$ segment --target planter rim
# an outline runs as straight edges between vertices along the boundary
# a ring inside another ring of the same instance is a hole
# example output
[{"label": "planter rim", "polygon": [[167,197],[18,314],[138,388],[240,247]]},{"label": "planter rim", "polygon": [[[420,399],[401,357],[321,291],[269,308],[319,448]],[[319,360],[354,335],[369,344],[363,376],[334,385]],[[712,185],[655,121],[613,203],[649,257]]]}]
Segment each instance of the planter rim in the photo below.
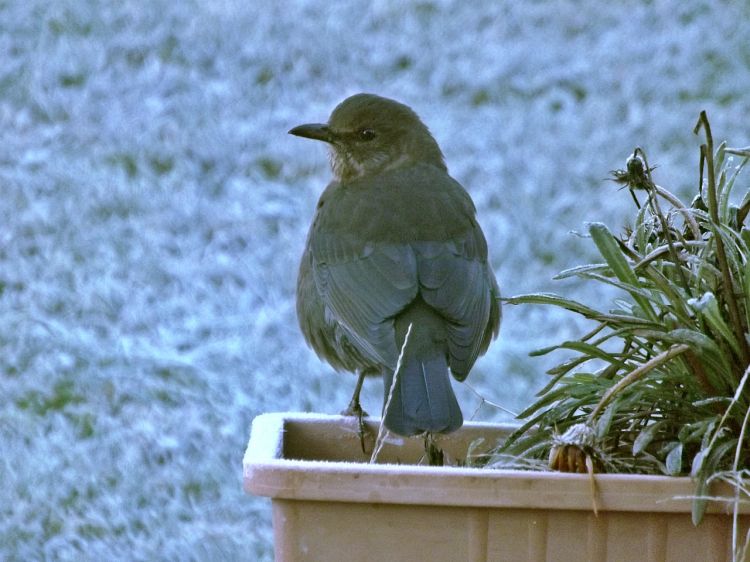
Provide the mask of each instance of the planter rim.
[{"label": "planter rim", "polygon": [[[243,479],[245,492],[277,499],[287,499],[406,504],[592,510],[591,480],[588,475],[518,470],[456,467],[440,467],[319,460],[302,460],[283,458],[284,440],[288,423],[334,427],[352,423],[350,417],[311,413],[270,413],[260,415],[253,420],[250,440],[243,459]],[[696,486],[689,477],[622,474],[595,474],[597,506],[600,511],[634,511],[690,513]],[[490,431],[508,433],[519,426],[513,424],[497,424],[467,421],[461,431]],[[731,504],[725,501],[710,501],[707,512],[731,513]],[[728,485],[713,488],[713,496],[731,497]],[[743,506],[741,513],[750,513],[750,508]]]}]

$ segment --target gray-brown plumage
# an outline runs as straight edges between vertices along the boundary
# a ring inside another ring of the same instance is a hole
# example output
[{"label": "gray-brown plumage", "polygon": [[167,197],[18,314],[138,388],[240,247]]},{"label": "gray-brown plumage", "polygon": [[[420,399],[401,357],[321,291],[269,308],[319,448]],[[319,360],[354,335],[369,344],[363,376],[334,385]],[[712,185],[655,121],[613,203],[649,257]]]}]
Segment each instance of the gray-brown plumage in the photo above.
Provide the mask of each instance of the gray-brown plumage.
[{"label": "gray-brown plumage", "polygon": [[361,373],[349,410],[357,412],[362,375],[383,374],[387,399],[399,355],[410,324],[411,330],[384,422],[388,429],[401,435],[454,431],[462,425],[463,417],[450,383],[449,370],[457,380],[464,380],[479,355],[483,353],[497,334],[500,321],[499,292],[487,255],[487,246],[470,196],[447,172],[441,151],[427,128],[409,107],[392,100],[369,94],[358,94],[343,101],[333,112],[327,124],[301,125],[289,133],[329,143],[334,178],[320,197],[300,265],[297,290],[297,312],[303,334],[316,353],[336,369]]}]

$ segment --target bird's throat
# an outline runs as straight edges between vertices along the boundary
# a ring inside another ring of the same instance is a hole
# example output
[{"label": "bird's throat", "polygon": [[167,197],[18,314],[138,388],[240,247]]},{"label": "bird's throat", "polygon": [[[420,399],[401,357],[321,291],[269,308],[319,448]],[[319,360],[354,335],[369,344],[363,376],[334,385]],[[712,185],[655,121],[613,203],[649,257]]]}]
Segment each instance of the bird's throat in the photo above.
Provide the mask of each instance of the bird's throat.
[{"label": "bird's throat", "polygon": [[378,152],[370,154],[367,159],[359,159],[354,155],[342,149],[332,148],[329,153],[329,159],[332,171],[337,181],[342,182],[352,181],[366,176],[380,174],[397,168],[405,165],[411,162],[411,158],[405,153],[394,155],[383,152]]}]

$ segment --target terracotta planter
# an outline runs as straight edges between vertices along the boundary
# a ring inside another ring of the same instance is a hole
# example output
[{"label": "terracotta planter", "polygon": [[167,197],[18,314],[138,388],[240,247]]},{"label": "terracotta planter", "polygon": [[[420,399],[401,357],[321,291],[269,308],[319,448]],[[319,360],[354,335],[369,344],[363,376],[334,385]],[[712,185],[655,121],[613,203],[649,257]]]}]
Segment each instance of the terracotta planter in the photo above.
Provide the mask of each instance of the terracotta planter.
[{"label": "terracotta planter", "polygon": [[[596,476],[599,517],[594,516],[589,478],[585,475],[409,465],[421,458],[423,447],[419,439],[392,439],[379,454],[379,462],[392,464],[367,464],[369,457],[362,453],[352,418],[304,414],[264,414],[255,419],[244,461],[244,487],[247,492],[272,498],[276,562],[301,560],[342,561],[555,561],[731,561],[732,519],[724,503],[712,502],[701,525],[693,527],[690,512],[694,486],[688,478],[607,474]],[[478,451],[486,451],[510,431],[511,426],[467,423],[461,430],[442,439],[439,443],[452,458],[463,459],[470,443],[480,437],[485,439]],[[741,542],[750,520],[747,509],[741,517]],[[371,430],[377,432],[377,420],[368,422]]]}]

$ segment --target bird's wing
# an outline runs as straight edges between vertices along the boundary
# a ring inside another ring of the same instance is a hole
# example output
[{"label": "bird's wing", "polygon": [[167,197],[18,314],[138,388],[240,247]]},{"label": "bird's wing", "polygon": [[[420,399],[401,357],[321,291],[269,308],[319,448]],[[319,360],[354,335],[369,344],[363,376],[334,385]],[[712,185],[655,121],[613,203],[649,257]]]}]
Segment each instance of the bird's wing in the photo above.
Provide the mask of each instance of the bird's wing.
[{"label": "bird's wing", "polygon": [[467,376],[478,355],[486,349],[489,339],[485,337],[488,330],[495,334],[498,328],[499,316],[498,290],[493,273],[488,264],[486,242],[478,225],[474,223],[473,227],[448,241],[434,242],[421,242],[416,244],[420,292],[425,302],[439,312],[447,321],[449,360],[451,371],[457,379],[462,380]]},{"label": "bird's wing", "polygon": [[321,197],[309,242],[315,284],[327,311],[342,325],[360,350],[377,363],[394,368],[398,355],[393,320],[418,294],[446,320],[451,372],[460,380],[465,378],[478,355],[485,350],[497,330],[499,318],[496,283],[487,259],[487,244],[476,219],[474,206],[465,190],[441,169],[426,165],[415,165],[344,185],[333,181]]},{"label": "bird's wing", "polygon": [[394,334],[394,316],[413,300],[418,292],[417,271],[417,261],[414,251],[409,245],[397,244],[362,244],[358,238],[320,233],[311,242],[312,267],[316,287],[328,311],[345,329],[350,339],[364,355],[379,364],[395,368],[398,356]]}]

